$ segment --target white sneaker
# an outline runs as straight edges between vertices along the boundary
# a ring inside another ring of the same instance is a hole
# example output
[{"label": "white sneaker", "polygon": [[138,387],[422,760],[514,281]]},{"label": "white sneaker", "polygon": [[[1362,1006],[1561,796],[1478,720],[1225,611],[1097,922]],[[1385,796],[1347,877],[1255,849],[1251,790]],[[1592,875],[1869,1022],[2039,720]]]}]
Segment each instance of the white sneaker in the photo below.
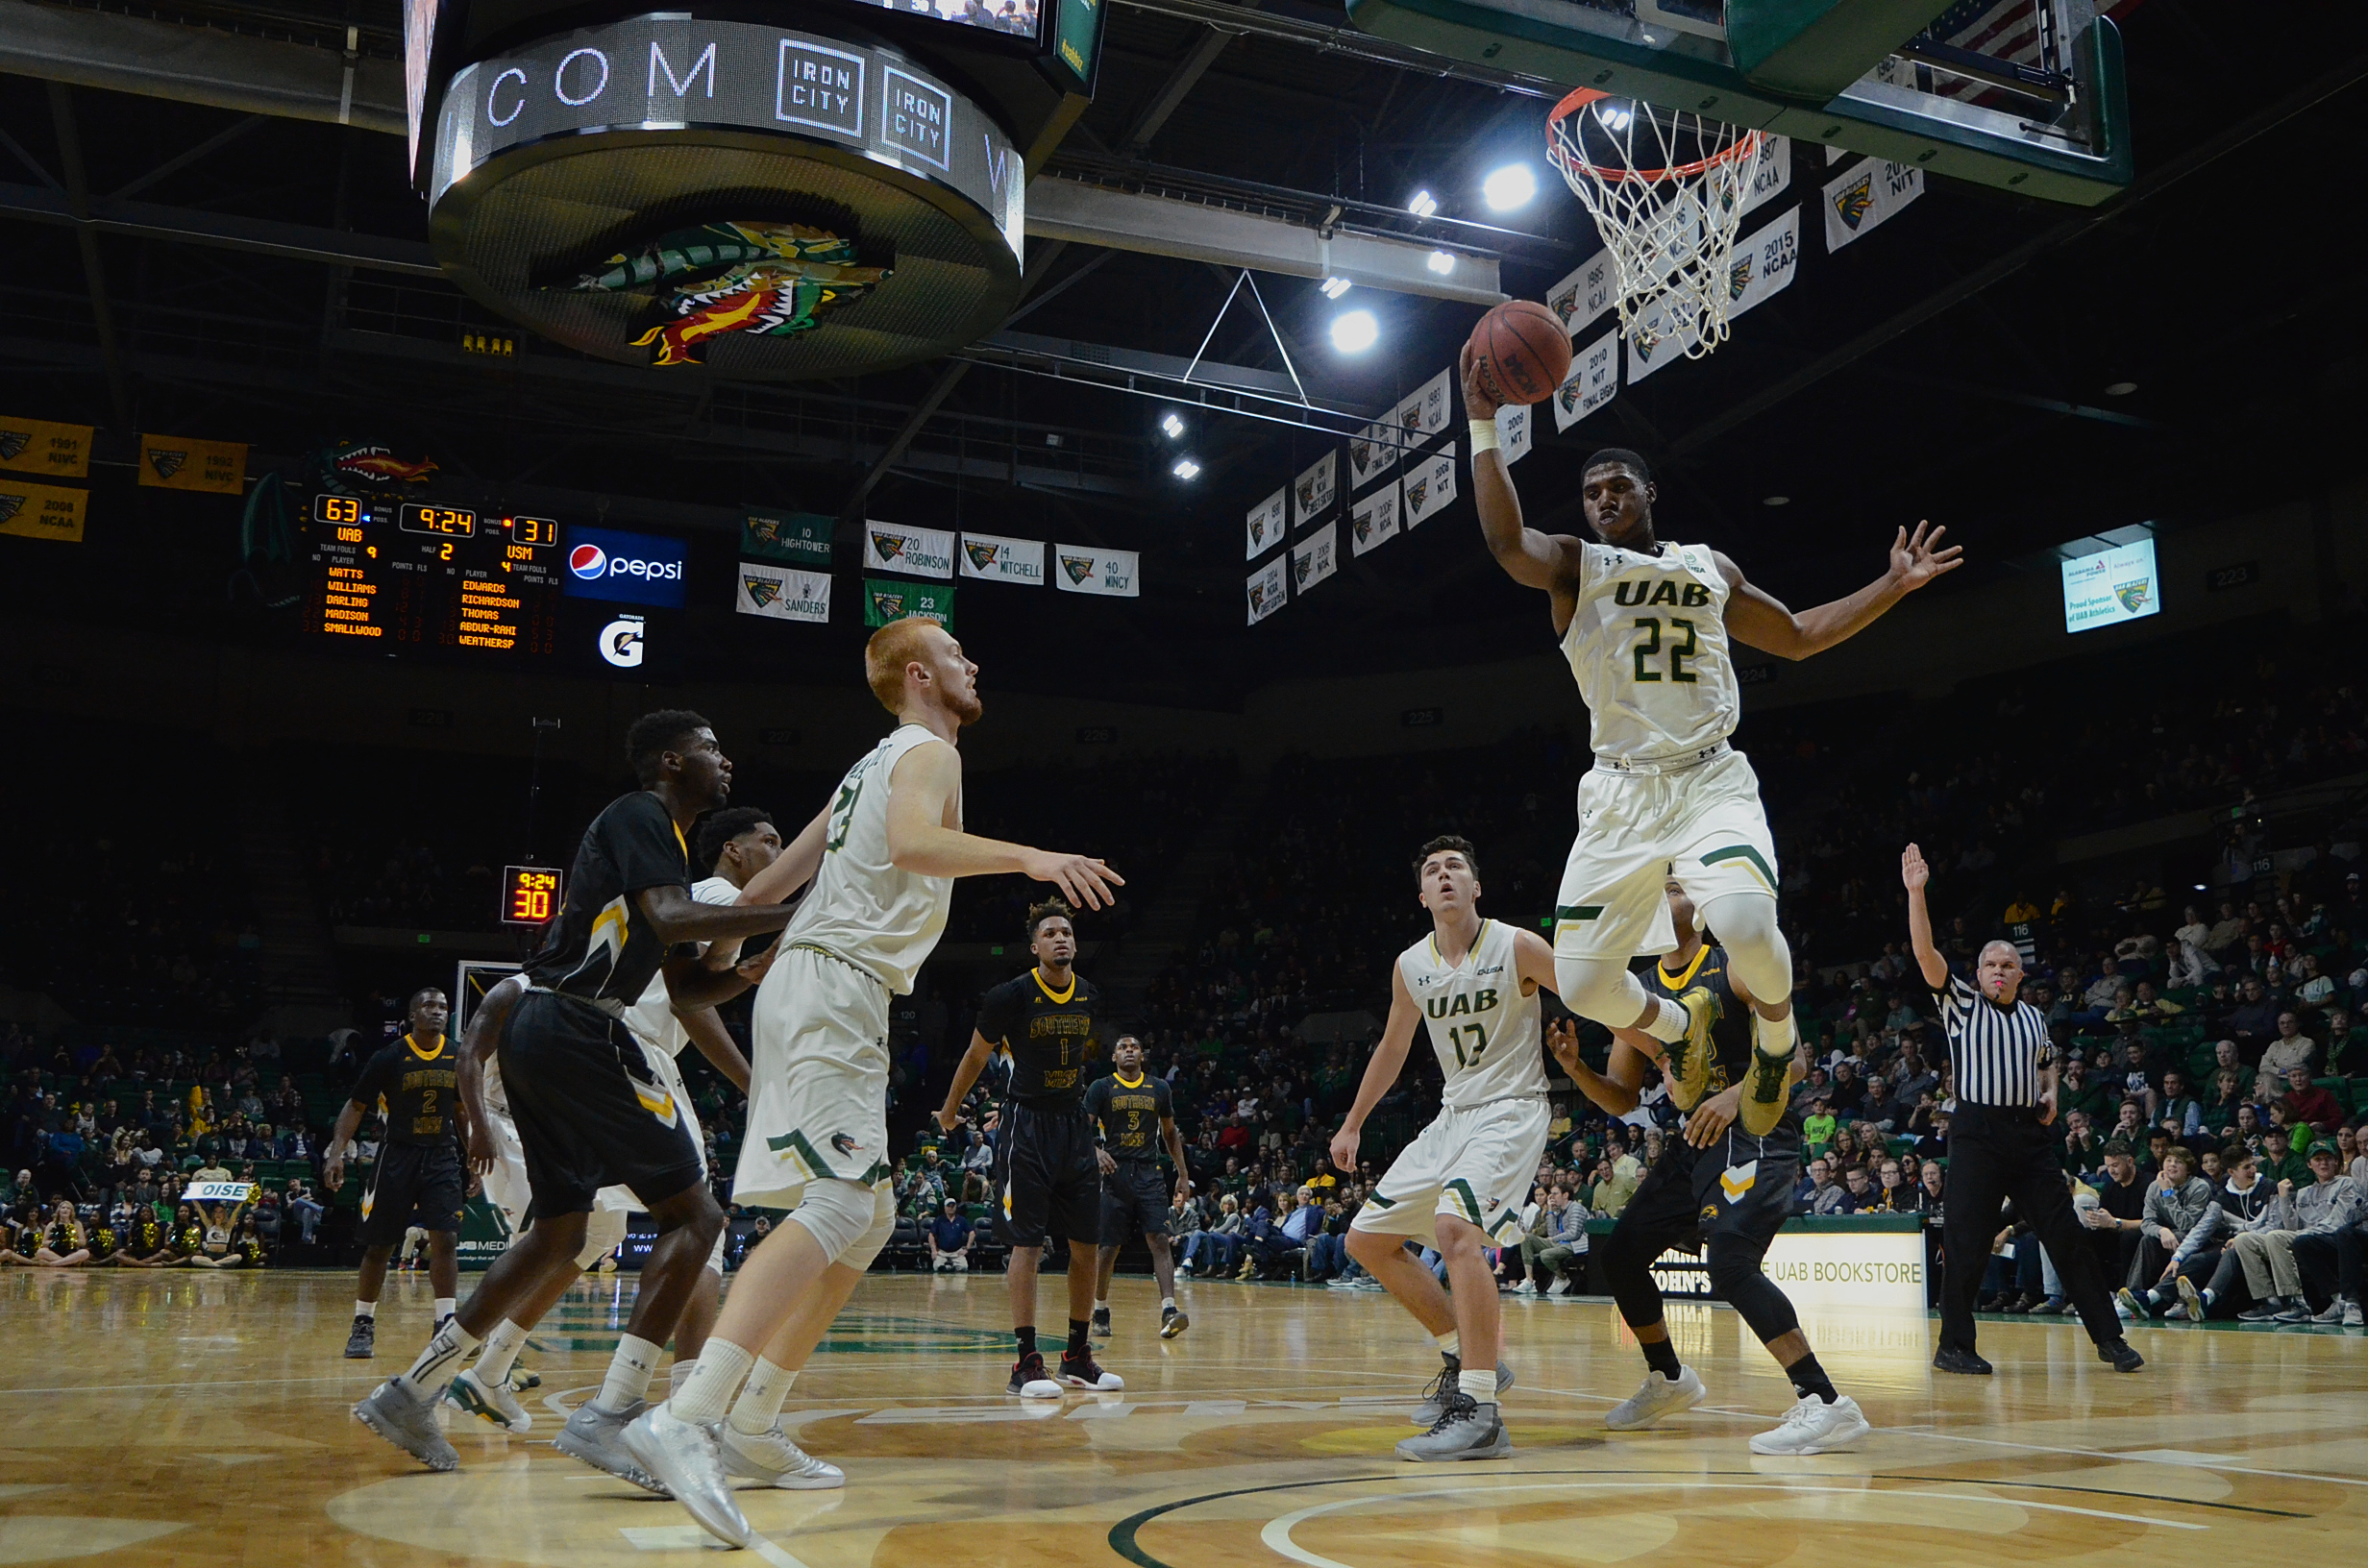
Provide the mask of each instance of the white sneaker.
[{"label": "white sneaker", "polygon": [[2347,1300],[2341,1325],[2346,1328],[2361,1328],[2368,1325],[2368,1320],[2364,1320],[2362,1305],[2358,1300]]},{"label": "white sneaker", "polygon": [[506,1380],[492,1384],[480,1380],[474,1367],[460,1373],[448,1387],[446,1397],[451,1404],[495,1427],[515,1434],[523,1434],[531,1429],[532,1417],[516,1398]]},{"label": "white sneaker", "polygon": [[1810,1456],[1850,1448],[1872,1431],[1854,1400],[1844,1395],[1830,1406],[1813,1395],[1803,1396],[1774,1430],[1755,1435],[1750,1440],[1751,1452],[1765,1455]]},{"label": "white sneaker", "polygon": [[724,1423],[718,1431],[725,1472],[733,1477],[761,1482],[780,1489],[802,1490],[838,1488],[846,1483],[843,1470],[807,1455],[788,1437],[777,1418],[770,1430],[753,1435],[740,1433]]},{"label": "white sneaker", "polygon": [[1534,1296],[1538,1294],[1538,1289],[1533,1280],[1525,1276],[1520,1281],[1510,1293],[1521,1296]]},{"label": "white sneaker", "polygon": [[703,1529],[732,1547],[746,1548],[751,1531],[734,1499],[724,1472],[718,1438],[706,1428],[678,1419],[661,1404],[647,1409],[624,1430],[622,1441],[627,1450],[680,1502]]},{"label": "white sneaker", "polygon": [[2313,1315],[2310,1320],[2313,1324],[2332,1326],[2340,1324],[2343,1320],[2345,1302],[2339,1297],[2331,1300],[2328,1308]]},{"label": "white sneaker", "polygon": [[1549,1286],[1545,1294],[1552,1297],[1562,1297],[1571,1292],[1571,1281],[1566,1277],[1558,1276]]},{"label": "white sneaker", "polygon": [[1682,1367],[1679,1378],[1671,1381],[1656,1371],[1648,1371],[1637,1393],[1606,1413],[1603,1424],[1612,1431],[1629,1431],[1648,1428],[1667,1416],[1690,1409],[1707,1398],[1707,1389],[1692,1367]]}]

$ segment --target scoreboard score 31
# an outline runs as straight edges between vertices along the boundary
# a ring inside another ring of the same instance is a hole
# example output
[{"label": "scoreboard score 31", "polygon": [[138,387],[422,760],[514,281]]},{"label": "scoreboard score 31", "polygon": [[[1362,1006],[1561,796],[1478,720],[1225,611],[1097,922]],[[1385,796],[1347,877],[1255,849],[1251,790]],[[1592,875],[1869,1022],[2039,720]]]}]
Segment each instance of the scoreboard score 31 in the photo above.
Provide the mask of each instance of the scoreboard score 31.
[{"label": "scoreboard score 31", "polygon": [[555,650],[561,584],[557,523],[553,519],[518,516],[491,517],[456,505],[321,494],[313,497],[305,518],[310,570],[305,604],[306,625],[319,634],[397,644],[511,653],[550,654]]}]

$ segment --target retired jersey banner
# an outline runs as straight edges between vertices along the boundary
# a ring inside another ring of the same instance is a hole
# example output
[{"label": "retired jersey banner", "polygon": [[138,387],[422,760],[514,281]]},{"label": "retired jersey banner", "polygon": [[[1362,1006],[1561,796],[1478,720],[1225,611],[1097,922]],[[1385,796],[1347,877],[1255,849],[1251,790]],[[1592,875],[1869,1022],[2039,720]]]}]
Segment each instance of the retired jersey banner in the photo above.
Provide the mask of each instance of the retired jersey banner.
[{"label": "retired jersey banner", "polygon": [[1411,529],[1456,500],[1456,445],[1451,443],[1435,453],[1411,462],[1403,482],[1405,494],[1404,527]]},{"label": "retired jersey banner", "polygon": [[1750,181],[1742,201],[1741,214],[1746,215],[1788,188],[1791,177],[1791,147],[1789,138],[1780,135],[1764,136],[1760,153],[1753,165]]},{"label": "retired jersey banner", "polygon": [[61,542],[84,542],[87,490],[31,483],[0,477],[0,534],[50,539]]},{"label": "retired jersey banner", "polygon": [[1780,218],[1735,243],[1729,271],[1730,320],[1747,312],[1788,286],[1798,272],[1800,209],[1796,205]]},{"label": "retired jersey banner", "polygon": [[1294,527],[1302,527],[1330,510],[1337,497],[1338,451],[1328,451],[1317,461],[1295,477],[1293,488]]},{"label": "retired jersey banner", "polygon": [[1612,306],[1616,290],[1616,278],[1613,256],[1604,249],[1557,282],[1546,294],[1545,306],[1561,319],[1567,333],[1574,338]]},{"label": "retired jersey banner", "polygon": [[954,575],[954,535],[950,532],[906,527],[868,520],[863,523],[863,558],[866,569],[895,572],[910,576],[950,579]]},{"label": "retired jersey banner", "polygon": [[1045,542],[964,532],[959,556],[960,574],[963,577],[1041,586],[1045,581]]},{"label": "retired jersey banner", "polygon": [[1352,507],[1350,515],[1351,551],[1353,555],[1362,556],[1400,532],[1401,485],[1394,484],[1378,490]]},{"label": "retired jersey banner", "polygon": [[229,494],[243,494],[247,447],[242,443],[207,441],[150,435],[142,435],[137,481],[142,486]]},{"label": "retired jersey banner", "polygon": [[1287,491],[1278,490],[1264,500],[1246,516],[1246,559],[1254,560],[1287,537]]},{"label": "retired jersey banner", "polygon": [[876,628],[907,617],[917,616],[932,620],[950,628],[955,589],[951,584],[938,585],[868,578],[864,580],[865,625]]},{"label": "retired jersey banner", "polygon": [[1352,490],[1360,490],[1369,482],[1389,473],[1395,467],[1400,453],[1402,438],[1393,421],[1385,419],[1369,426],[1349,438],[1348,451]]},{"label": "retired jersey banner", "polygon": [[824,625],[829,621],[831,576],[764,563],[743,562],[739,564],[734,607],[739,613]]},{"label": "retired jersey banner", "polygon": [[1925,186],[1922,167],[1869,159],[1842,172],[1823,186],[1826,250],[1831,253],[1874,230],[1922,195]]},{"label": "retired jersey banner", "polygon": [[1288,600],[1289,558],[1279,555],[1247,578],[1247,624],[1253,625],[1278,611]]},{"label": "retired jersey banner", "polygon": [[1534,404],[1506,404],[1499,407],[1495,421],[1499,434],[1499,448],[1504,462],[1509,466],[1527,454],[1532,450],[1532,438]]},{"label": "retired jersey banner", "polygon": [[1684,359],[1688,350],[1699,343],[1699,318],[1690,310],[1675,310],[1665,298],[1650,305],[1637,318],[1627,337],[1628,352],[1625,378],[1630,386],[1670,363]]},{"label": "retired jersey banner", "polygon": [[1139,552],[1086,546],[1055,544],[1055,586],[1063,591],[1111,597],[1136,598],[1140,596]]},{"label": "retired jersey banner", "polygon": [[59,478],[87,478],[90,447],[94,432],[93,427],[0,416],[0,470],[46,475]]},{"label": "retired jersey banner", "polygon": [[1411,397],[1400,403],[1395,413],[1395,420],[1409,450],[1419,448],[1430,438],[1445,430],[1451,414],[1449,395],[1449,372],[1443,369]]},{"label": "retired jersey banner", "polygon": [[826,571],[831,566],[835,518],[810,513],[773,513],[751,510],[743,517],[741,551],[742,555],[790,563]]},{"label": "retired jersey banner", "polygon": [[1338,526],[1336,522],[1326,524],[1322,528],[1293,547],[1292,555],[1295,593],[1301,594],[1333,575],[1337,569]]},{"label": "retired jersey banner", "polygon": [[1619,333],[1616,327],[1591,343],[1574,352],[1571,368],[1552,399],[1558,433],[1565,430],[1610,402],[1617,392]]}]

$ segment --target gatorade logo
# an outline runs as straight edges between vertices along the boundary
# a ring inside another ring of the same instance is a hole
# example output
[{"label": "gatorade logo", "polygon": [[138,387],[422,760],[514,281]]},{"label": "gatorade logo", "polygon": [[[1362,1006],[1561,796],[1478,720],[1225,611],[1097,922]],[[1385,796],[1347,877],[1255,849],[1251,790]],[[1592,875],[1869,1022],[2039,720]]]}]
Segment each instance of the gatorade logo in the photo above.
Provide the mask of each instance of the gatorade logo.
[{"label": "gatorade logo", "polygon": [[588,580],[597,579],[606,575],[608,564],[605,552],[596,545],[582,544],[576,547],[571,553],[569,563],[570,569],[577,577]]}]

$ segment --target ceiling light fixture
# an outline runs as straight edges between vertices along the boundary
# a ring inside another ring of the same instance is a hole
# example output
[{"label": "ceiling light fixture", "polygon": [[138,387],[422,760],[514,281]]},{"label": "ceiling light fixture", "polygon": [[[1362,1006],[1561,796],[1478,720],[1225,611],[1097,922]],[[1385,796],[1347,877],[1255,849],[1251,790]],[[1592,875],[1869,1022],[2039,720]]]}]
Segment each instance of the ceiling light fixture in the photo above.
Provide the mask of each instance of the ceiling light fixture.
[{"label": "ceiling light fixture", "polygon": [[1791,498],[1787,495],[1777,494],[1764,497],[1763,505],[1770,507],[1781,507],[1790,503]]},{"label": "ceiling light fixture", "polygon": [[1419,189],[1407,202],[1407,209],[1414,215],[1420,218],[1427,218],[1438,211],[1439,203],[1427,189]]},{"label": "ceiling light fixture", "polygon": [[1433,251],[1426,259],[1427,268],[1433,273],[1443,276],[1452,272],[1456,263],[1456,258],[1453,254],[1443,251]]},{"label": "ceiling light fixture", "polygon": [[1495,211],[1509,211],[1524,207],[1536,197],[1538,185],[1534,170],[1527,163],[1517,163],[1501,167],[1489,173],[1483,183],[1482,191],[1487,207]]},{"label": "ceiling light fixture", "polygon": [[1185,456],[1178,459],[1172,467],[1172,472],[1175,478],[1188,481],[1197,477],[1201,471],[1200,465],[1191,456]]},{"label": "ceiling light fixture", "polygon": [[1172,439],[1180,438],[1185,429],[1184,423],[1177,413],[1172,410],[1163,415],[1160,421],[1160,429]]},{"label": "ceiling light fixture", "polygon": [[2128,380],[2120,380],[2105,385],[2104,390],[2107,396],[2119,397],[2130,395],[2137,389],[2137,383]]},{"label": "ceiling light fixture", "polygon": [[1378,337],[1378,324],[1371,312],[1365,310],[1351,310],[1335,317],[1330,326],[1330,338],[1337,352],[1352,355],[1364,353],[1373,347]]},{"label": "ceiling light fixture", "polygon": [[1338,300],[1353,286],[1349,281],[1339,277],[1331,277],[1324,280],[1320,286],[1320,290],[1327,299]]}]

